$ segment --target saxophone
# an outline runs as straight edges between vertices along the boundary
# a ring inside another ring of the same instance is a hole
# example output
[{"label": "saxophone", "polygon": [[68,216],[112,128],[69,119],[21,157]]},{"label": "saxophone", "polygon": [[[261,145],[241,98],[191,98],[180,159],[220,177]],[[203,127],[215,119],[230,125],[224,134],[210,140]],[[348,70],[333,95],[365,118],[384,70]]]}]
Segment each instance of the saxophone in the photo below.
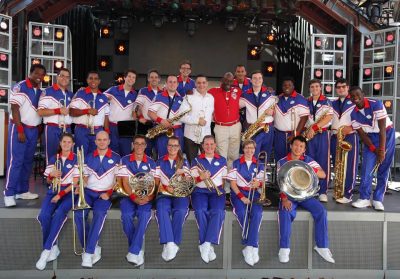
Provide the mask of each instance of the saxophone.
[{"label": "saxophone", "polygon": [[267,117],[267,110],[272,109],[274,109],[279,99],[276,97],[271,97],[275,99],[274,100],[273,104],[265,110],[264,111],[258,118],[255,122],[251,124],[248,128],[241,136],[241,138],[242,142],[243,142],[250,139],[260,132],[262,130],[264,130],[267,134],[269,130],[269,125],[260,126],[260,124],[264,122],[266,117]]},{"label": "saxophone", "polygon": [[352,149],[352,145],[348,142],[344,140],[344,136],[342,133],[342,131],[345,126],[341,126],[338,130],[337,135],[336,154],[334,172],[335,173],[334,190],[333,196],[335,200],[343,198],[345,185],[347,165],[347,160],[348,152]]},{"label": "saxophone", "polygon": [[[165,128],[162,124],[158,124],[158,125],[148,130],[147,134],[146,135],[147,138],[152,139],[160,135],[165,133],[168,136],[166,137],[170,137],[174,136],[174,130],[171,126],[171,128]],[[171,124],[176,121],[177,121],[192,110],[192,106],[191,106],[190,102],[187,101],[189,107],[190,108],[183,112],[182,112],[175,116],[168,119],[166,120]]]},{"label": "saxophone", "polygon": [[[302,134],[303,137],[306,138],[307,141],[312,140],[306,137],[308,136],[306,136],[311,129],[312,129],[313,125],[321,123],[322,121],[327,115],[329,111],[330,110],[325,110],[325,112],[313,123],[315,124],[310,125]],[[321,126],[317,132],[319,133],[322,133],[322,129]]]}]

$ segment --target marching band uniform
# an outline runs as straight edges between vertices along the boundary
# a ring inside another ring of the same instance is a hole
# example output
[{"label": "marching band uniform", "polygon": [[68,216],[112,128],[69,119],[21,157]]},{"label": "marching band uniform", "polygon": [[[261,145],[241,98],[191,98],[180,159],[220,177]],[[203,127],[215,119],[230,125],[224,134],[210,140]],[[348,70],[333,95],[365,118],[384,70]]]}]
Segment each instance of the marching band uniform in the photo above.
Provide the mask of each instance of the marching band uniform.
[{"label": "marching band uniform", "polygon": [[[75,148],[83,146],[85,154],[86,155],[93,152],[96,148],[95,142],[95,135],[90,135],[90,128],[87,124],[91,125],[93,123],[89,123],[90,116],[87,111],[89,109],[94,105],[93,109],[94,108],[98,110],[98,115],[92,116],[94,129],[95,134],[103,130],[109,114],[110,110],[107,97],[99,91],[93,94],[89,86],[84,89],[78,90],[71,102],[70,107],[71,108],[82,110],[87,113],[78,117],[73,117],[73,122],[76,124],[74,134],[75,132]],[[94,104],[91,103],[94,101]]]},{"label": "marching band uniform", "polygon": [[60,108],[64,107],[68,108],[70,104],[74,94],[66,89],[65,93],[58,85],[59,84],[54,84],[53,86],[46,88],[39,99],[38,110],[43,109],[54,109],[54,115],[48,116],[43,116],[43,121],[45,125],[45,146],[46,162],[48,163],[49,158],[56,153],[59,143],[60,138],[63,132],[63,129],[60,117],[64,117],[65,132],[71,133],[71,129],[72,117],[69,115],[61,115]]},{"label": "marching band uniform", "polygon": [[[39,98],[42,92],[40,88],[34,88],[29,78],[20,82],[13,87],[10,97],[10,104],[14,104],[19,106],[21,125],[17,126],[13,121],[12,113],[9,114],[10,122],[8,128],[7,166],[6,182],[4,194],[5,207],[15,206],[14,195],[16,198],[33,199],[37,199],[39,195],[28,192],[29,188],[29,178],[32,171],[33,159],[37,144],[38,132],[38,126],[41,122],[41,118],[37,112]],[[26,138],[25,142],[18,141],[18,133],[24,133]]]},{"label": "marching band uniform", "polygon": [[[237,195],[231,194],[231,203],[233,206],[233,211],[243,231],[248,231],[248,235],[246,239],[242,239],[242,245],[247,246],[243,251],[243,253],[245,260],[248,264],[253,265],[259,261],[258,249],[259,231],[262,219],[262,205],[256,202],[260,197],[258,190],[251,189],[251,186],[254,178],[260,178],[263,174],[263,170],[259,171],[257,168],[257,160],[254,156],[251,161],[246,161],[243,154],[241,157],[233,162],[233,168],[229,172],[227,179],[231,181],[235,181],[240,192]],[[251,200],[250,193],[254,190],[254,197],[252,201],[251,211],[246,218],[246,223],[244,225],[246,212],[246,204],[240,200],[243,196]],[[232,188],[230,193],[233,193]]]},{"label": "marching band uniform", "polygon": [[274,123],[275,128],[274,137],[274,153],[276,161],[277,161],[286,156],[289,151],[288,137],[293,135],[293,131],[297,129],[301,117],[308,116],[310,112],[307,104],[307,100],[301,95],[294,90],[289,97],[285,97],[283,93],[279,95],[279,100],[275,110]]},{"label": "marching band uniform", "polygon": [[[355,130],[362,129],[367,135],[373,144],[370,146],[364,145],[362,154],[363,158],[361,169],[360,196],[359,200],[352,204],[355,207],[366,207],[371,205],[370,199],[372,188],[373,170],[376,163],[376,155],[374,152],[376,148],[384,146],[385,148],[385,158],[377,170],[377,184],[373,194],[373,205],[376,210],[384,210],[383,204],[382,204],[389,176],[390,166],[394,158],[395,140],[393,124],[387,114],[386,108],[383,105],[382,101],[378,100],[375,100],[364,97],[364,108],[361,110],[356,106],[351,114],[352,125]],[[378,121],[382,119],[386,119],[386,143],[380,143],[380,139]]]},{"label": "marching band uniform", "polygon": [[[268,91],[266,87],[262,87],[260,92],[254,92],[252,87],[242,94],[240,100],[240,108],[246,107],[246,120],[249,125],[255,123],[262,113],[269,108],[275,103],[275,99],[272,94],[272,93]],[[273,141],[274,139],[273,116],[267,115],[262,123],[264,126],[268,125],[270,130],[266,134],[263,130],[257,134],[252,138],[256,143],[255,157],[256,155],[257,157],[260,151],[267,151],[268,159],[272,152]]]},{"label": "marching band uniform", "polygon": [[[87,221],[89,210],[81,210],[82,212],[76,212],[75,217],[75,221],[80,242],[84,248],[83,215],[85,219],[85,226],[86,248],[82,256],[82,266],[87,267],[92,267],[101,257],[101,247],[97,245],[107,215],[107,211],[111,206],[111,199],[103,200],[100,196],[101,194],[106,193],[111,196],[115,182],[115,176],[118,175],[118,165],[121,159],[118,154],[109,149],[103,158],[99,155],[98,149],[86,156],[85,161],[84,175],[88,178],[87,184],[84,189],[85,195],[85,199],[88,204],[93,210],[93,218],[90,226]],[[77,171],[74,176],[79,177]]]},{"label": "marching band uniform", "polygon": [[178,86],[177,91],[181,96],[182,98],[185,97],[188,92],[188,91],[192,91],[195,87],[195,81],[189,77],[188,76],[186,80],[183,80],[183,77],[180,75],[177,76],[178,80]]},{"label": "marching band uniform", "polygon": [[[179,114],[181,105],[183,100],[179,93],[177,91],[171,99],[167,91],[164,91],[160,94],[156,95],[154,102],[150,105],[149,110],[157,114],[157,122],[160,123],[164,119],[168,119],[173,117]],[[167,154],[167,147],[168,137],[164,134],[162,134],[157,137],[156,142],[159,159],[160,158]],[[181,148],[184,146],[183,139],[183,132],[182,125],[180,121],[176,121],[171,124],[173,124],[174,136],[178,137]]]},{"label": "marching band uniform", "polygon": [[[327,116],[333,116],[333,109],[330,100],[325,96],[321,94],[318,99],[319,100],[314,101],[312,96],[307,99],[308,109],[309,107],[310,113],[307,122],[304,129],[308,129],[310,127],[314,130],[315,134],[313,138],[309,140],[307,145],[306,154],[312,158],[315,158],[315,161],[319,164],[326,174],[326,179],[319,179],[320,191],[319,189],[320,201],[326,202],[325,197],[321,195],[326,195],[328,186],[328,182],[330,177],[330,135],[328,129],[332,121],[330,121],[322,127],[318,127],[316,123],[321,117],[324,113]],[[318,132],[320,128],[321,133]]]},{"label": "marching band uniform", "polygon": [[[169,181],[176,171],[176,160],[170,160],[167,154],[160,158],[157,162],[155,177],[156,178],[160,179],[159,192],[156,202],[156,218],[159,228],[160,244],[164,245],[162,254],[162,258],[166,261],[169,261],[175,258],[176,254],[179,250],[179,245],[182,239],[182,235],[183,225],[189,213],[189,197],[170,197],[162,194],[163,190],[169,185]],[[182,169],[189,171],[189,166],[186,160],[184,160]]]},{"label": "marching band uniform", "polygon": [[[227,174],[227,163],[225,158],[216,153],[215,153],[213,158],[207,158],[203,152],[193,161],[191,171],[193,176],[196,177],[196,187],[192,193],[191,198],[192,206],[194,210],[199,230],[199,249],[203,260],[207,263],[216,259],[216,256],[212,244],[218,245],[220,240],[220,235],[222,230],[222,226],[225,218],[225,196],[223,184]],[[223,194],[218,196],[215,189],[207,189],[205,182],[200,179],[198,162],[204,166],[204,168],[210,172],[210,178],[214,184]]]},{"label": "marching band uniform", "polygon": [[[142,265],[144,261],[143,257],[144,253],[142,249],[144,235],[151,218],[152,203],[151,202],[141,205],[135,203],[134,201],[136,197],[133,195],[122,198],[120,202],[121,218],[123,229],[128,239],[129,251],[127,258],[131,263],[131,259],[138,265]],[[150,157],[143,155],[142,161],[137,161],[134,153],[133,153],[122,158],[121,165],[118,176],[123,177],[131,177],[139,173],[149,173],[154,176],[156,168],[156,164]],[[137,217],[138,221],[136,229],[134,223],[134,218]]]},{"label": "marching band uniform", "polygon": [[[350,95],[348,95],[342,101],[340,97],[332,102],[333,114],[332,123],[331,130],[332,128],[331,146],[331,150],[332,160],[335,165],[336,159],[337,135],[338,129],[343,126],[352,126],[351,113],[354,109],[355,105],[351,102]],[[348,142],[352,145],[352,149],[348,152],[347,157],[347,164],[345,185],[344,193],[343,197],[347,199],[337,200],[337,202],[344,201],[348,200],[350,202],[352,198],[352,192],[355,185],[358,169],[359,145],[359,137],[354,129],[352,132],[345,136],[344,140]]]},{"label": "marching band uniform", "polygon": [[[43,240],[43,251],[39,260],[36,265],[39,270],[43,270],[48,262],[55,260],[59,256],[60,251],[56,242],[59,234],[63,226],[67,220],[67,215],[72,207],[72,194],[65,191],[73,182],[74,167],[77,162],[76,155],[72,152],[70,152],[68,157],[64,158],[60,155],[59,159],[61,162],[61,186],[60,193],[53,191],[51,184],[44,199],[42,205],[41,210],[37,218],[42,228]],[[46,168],[44,174],[48,179],[52,179],[51,175],[50,175],[55,168],[56,156],[54,156],[49,159],[49,163]],[[56,195],[60,195],[60,200],[56,203],[52,203],[51,201]]]},{"label": "marching band uniform", "polygon": [[246,76],[243,82],[244,83],[239,83],[238,79],[235,78],[233,82],[233,87],[239,88],[243,91],[241,92],[246,92],[248,90],[252,88],[252,86],[251,79],[247,77]]},{"label": "marching band uniform", "polygon": [[132,115],[135,105],[135,101],[137,96],[137,92],[132,88],[131,91],[125,91],[123,83],[120,85],[111,87],[103,93],[105,94],[109,100],[109,115],[110,141],[111,139],[110,147],[113,151],[123,156],[130,154],[132,149],[131,145],[132,141],[131,137],[120,137],[118,131],[118,121],[126,121],[133,120]]}]

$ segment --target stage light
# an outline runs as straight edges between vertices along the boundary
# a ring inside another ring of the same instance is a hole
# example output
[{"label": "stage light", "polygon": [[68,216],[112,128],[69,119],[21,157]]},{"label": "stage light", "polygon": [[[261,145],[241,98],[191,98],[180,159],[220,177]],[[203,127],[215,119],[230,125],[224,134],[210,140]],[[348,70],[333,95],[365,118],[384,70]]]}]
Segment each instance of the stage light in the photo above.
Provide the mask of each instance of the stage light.
[{"label": "stage light", "polygon": [[108,38],[112,37],[112,28],[109,26],[103,26],[102,28],[101,26],[100,33],[100,38]]},{"label": "stage light", "polygon": [[275,63],[273,62],[264,62],[263,65],[263,74],[266,76],[270,77],[274,75],[275,73]]},{"label": "stage light", "polygon": [[323,70],[321,69],[316,69],[315,68],[314,73],[315,78],[320,79],[322,79],[323,75]]},{"label": "stage light", "polygon": [[385,73],[390,74],[394,73],[393,72],[393,66],[386,66],[385,69]]},{"label": "stage light", "polygon": [[4,68],[8,68],[8,55],[4,53],[0,53],[0,67]]},{"label": "stage light", "polygon": [[248,52],[247,54],[248,60],[258,60],[260,59],[260,55],[261,47],[257,45],[248,45]]},{"label": "stage light", "polygon": [[335,72],[335,76],[338,80],[338,78],[342,78],[343,76],[343,71],[341,70],[336,70]]},{"label": "stage light", "polygon": [[365,48],[368,48],[372,46],[373,44],[373,40],[371,38],[366,38],[365,41],[364,45],[365,43]]},{"label": "stage light", "polygon": [[32,65],[36,65],[41,64],[41,60],[37,58],[33,58],[35,59],[32,59],[31,63]]},{"label": "stage light", "polygon": [[364,70],[364,75],[367,76],[371,76],[372,72],[371,68],[367,68],[365,69]]},{"label": "stage light", "polygon": [[381,89],[381,84],[380,83],[376,83],[373,85],[373,89],[376,91],[382,90]]},{"label": "stage light", "polygon": [[325,93],[330,94],[332,93],[332,86],[330,84],[326,84],[324,87],[324,89]]},{"label": "stage light", "polygon": [[343,47],[343,40],[342,39],[338,39],[336,42],[336,46],[338,49],[342,49]]},{"label": "stage light", "polygon": [[387,99],[384,103],[384,106],[387,108],[391,108],[392,106],[392,101],[388,100]]},{"label": "stage light", "polygon": [[99,56],[98,59],[98,69],[101,71],[107,71],[111,70],[112,66],[112,63],[111,56]]},{"label": "stage light", "polygon": [[116,84],[122,84],[124,81],[124,74],[122,73],[116,73],[114,77],[114,80]]},{"label": "stage light", "polygon": [[392,33],[387,33],[386,38],[386,40],[387,44],[391,44],[395,42],[394,41],[395,35]]},{"label": "stage light", "polygon": [[0,23],[0,27],[1,31],[6,32],[8,31],[8,23],[3,19]]},{"label": "stage light", "polygon": [[128,41],[116,41],[115,44],[115,54],[118,55],[127,55],[128,53]]},{"label": "stage light", "polygon": [[45,75],[43,79],[43,82],[48,83],[50,82],[51,78],[49,75]]},{"label": "stage light", "polygon": [[63,68],[64,64],[64,62],[60,60],[55,60],[54,62],[54,66],[55,70],[59,70],[59,69]]},{"label": "stage light", "polygon": [[40,38],[42,34],[42,30],[40,26],[35,26],[34,28],[33,26],[32,33],[34,38]]},{"label": "stage light", "polygon": [[225,12],[229,12],[229,13],[233,11],[233,1],[228,0],[226,4],[225,10],[227,11]]},{"label": "stage light", "polygon": [[315,47],[319,49],[322,48],[322,40],[320,38],[316,38],[315,43]]},{"label": "stage light", "polygon": [[269,44],[274,44],[276,40],[276,37],[274,33],[269,33],[266,37],[266,43]]},{"label": "stage light", "polygon": [[6,89],[0,89],[0,97],[4,97],[8,94],[7,93]]},{"label": "stage light", "polygon": [[50,31],[49,27],[45,26],[43,30],[43,33],[48,35],[50,32]]},{"label": "stage light", "polygon": [[64,38],[64,30],[62,29],[56,29],[55,36],[55,40],[62,41]]}]

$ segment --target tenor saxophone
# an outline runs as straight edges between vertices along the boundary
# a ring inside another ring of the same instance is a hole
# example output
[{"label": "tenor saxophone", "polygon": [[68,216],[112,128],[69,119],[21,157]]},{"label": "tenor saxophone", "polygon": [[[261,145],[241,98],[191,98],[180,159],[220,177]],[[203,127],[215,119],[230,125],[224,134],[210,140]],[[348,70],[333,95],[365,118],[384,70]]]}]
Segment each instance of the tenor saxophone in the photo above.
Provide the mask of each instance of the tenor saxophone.
[{"label": "tenor saxophone", "polygon": [[336,154],[334,172],[335,173],[334,190],[333,196],[336,200],[344,197],[344,193],[346,176],[348,152],[352,149],[352,145],[348,142],[344,140],[344,136],[342,131],[345,126],[341,126],[338,130],[337,135]]}]

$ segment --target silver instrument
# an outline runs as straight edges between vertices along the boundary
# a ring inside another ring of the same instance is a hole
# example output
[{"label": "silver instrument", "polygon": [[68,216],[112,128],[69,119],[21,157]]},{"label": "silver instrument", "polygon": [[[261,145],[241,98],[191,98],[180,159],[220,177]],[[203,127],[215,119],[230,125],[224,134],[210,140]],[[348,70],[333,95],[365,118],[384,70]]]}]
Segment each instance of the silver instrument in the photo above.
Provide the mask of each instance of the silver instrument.
[{"label": "silver instrument", "polygon": [[[65,134],[66,130],[65,115],[61,113],[61,114],[58,115],[58,119],[59,127],[60,128],[63,130],[63,134],[64,132]],[[66,99],[64,98],[59,100],[60,108],[65,108],[66,106]]]},{"label": "silver instrument", "polygon": [[[95,135],[94,126],[94,116],[90,114],[87,117],[87,126],[89,127],[90,131],[90,135],[93,136]],[[88,102],[89,107],[90,108],[88,109],[95,108],[95,97],[94,99]]]},{"label": "silver instrument", "polygon": [[[194,135],[196,139],[195,143],[200,144],[202,139],[202,130],[203,130],[201,125],[196,125],[196,127],[194,131]],[[201,118],[205,118],[205,111],[203,110],[202,109],[199,113],[198,117]]]}]

